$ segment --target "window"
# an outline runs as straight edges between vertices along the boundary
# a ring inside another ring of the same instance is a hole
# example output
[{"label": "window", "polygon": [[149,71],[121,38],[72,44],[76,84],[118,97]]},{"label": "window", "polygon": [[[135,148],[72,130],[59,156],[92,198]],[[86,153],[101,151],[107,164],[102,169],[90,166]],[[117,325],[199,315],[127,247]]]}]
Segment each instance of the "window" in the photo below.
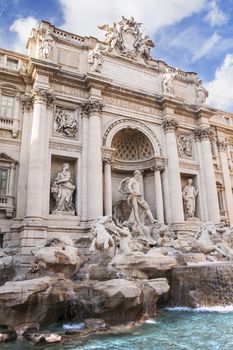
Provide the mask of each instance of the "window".
[{"label": "window", "polygon": [[225,123],[226,125],[230,125],[230,118],[229,117],[225,117]]},{"label": "window", "polygon": [[18,60],[7,58],[7,68],[15,70],[19,69],[18,68]]},{"label": "window", "polygon": [[0,168],[0,195],[6,195],[7,189],[8,172],[8,170],[3,168]]},{"label": "window", "polygon": [[14,97],[10,96],[2,95],[1,108],[1,117],[4,117],[9,118],[13,117],[13,111],[14,101]]}]

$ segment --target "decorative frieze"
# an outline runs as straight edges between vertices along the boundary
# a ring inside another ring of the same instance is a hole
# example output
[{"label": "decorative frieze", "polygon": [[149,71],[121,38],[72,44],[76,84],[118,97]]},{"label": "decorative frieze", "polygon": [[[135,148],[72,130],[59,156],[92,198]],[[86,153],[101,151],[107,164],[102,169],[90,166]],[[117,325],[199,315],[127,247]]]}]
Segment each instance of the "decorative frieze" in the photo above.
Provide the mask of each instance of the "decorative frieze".
[{"label": "decorative frieze", "polygon": [[178,154],[180,158],[187,158],[192,159],[193,157],[193,135],[177,135],[177,142]]},{"label": "decorative frieze", "polygon": [[69,137],[74,138],[76,135],[78,131],[78,123],[75,116],[73,111],[62,108],[57,107],[55,111],[55,132],[60,135]]},{"label": "decorative frieze", "polygon": [[81,153],[82,151],[82,146],[80,145],[68,144],[59,142],[51,141],[50,141],[49,145],[50,149],[61,151],[70,152]]},{"label": "decorative frieze", "polygon": [[211,127],[205,126],[199,126],[194,130],[195,140],[196,141],[211,140],[213,139],[215,135],[214,131],[209,128]]},{"label": "decorative frieze", "polygon": [[167,117],[162,121],[162,125],[165,131],[165,132],[174,131],[176,130],[179,124],[175,118],[173,117]]},{"label": "decorative frieze", "polygon": [[88,116],[92,113],[102,114],[103,109],[104,105],[101,101],[97,100],[90,100],[81,104],[82,114],[82,116]]}]

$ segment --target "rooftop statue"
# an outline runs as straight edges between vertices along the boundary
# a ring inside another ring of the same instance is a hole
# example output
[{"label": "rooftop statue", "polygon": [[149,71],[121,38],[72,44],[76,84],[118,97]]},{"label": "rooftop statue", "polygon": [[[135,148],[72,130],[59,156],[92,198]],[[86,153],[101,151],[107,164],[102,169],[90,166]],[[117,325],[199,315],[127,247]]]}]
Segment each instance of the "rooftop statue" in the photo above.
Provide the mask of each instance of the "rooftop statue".
[{"label": "rooftop statue", "polygon": [[135,21],[134,17],[127,18],[122,15],[122,19],[116,25],[115,21],[112,25],[107,24],[99,25],[98,28],[105,31],[105,36],[104,43],[107,45],[106,52],[110,52],[114,50],[119,54],[132,59],[138,60],[142,60],[146,62],[152,59],[150,52],[151,48],[154,47],[154,43],[149,37],[148,35],[144,35],[141,29],[141,23]]}]

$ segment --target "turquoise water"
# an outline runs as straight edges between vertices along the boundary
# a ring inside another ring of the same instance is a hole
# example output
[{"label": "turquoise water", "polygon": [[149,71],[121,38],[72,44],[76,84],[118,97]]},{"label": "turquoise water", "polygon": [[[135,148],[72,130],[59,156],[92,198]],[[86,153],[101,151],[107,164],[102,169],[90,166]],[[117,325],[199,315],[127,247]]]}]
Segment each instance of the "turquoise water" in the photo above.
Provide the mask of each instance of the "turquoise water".
[{"label": "turquoise water", "polygon": [[135,350],[227,350],[233,350],[233,307],[225,309],[217,308],[209,310],[207,309],[202,309],[194,311],[182,309],[160,311],[155,320],[150,320],[138,329],[126,334],[110,336],[110,335],[92,336],[83,340],[73,337],[65,341],[61,344],[55,345],[33,346],[24,341],[18,341],[14,343],[0,344],[0,350],[27,350],[31,349],[44,350]]}]

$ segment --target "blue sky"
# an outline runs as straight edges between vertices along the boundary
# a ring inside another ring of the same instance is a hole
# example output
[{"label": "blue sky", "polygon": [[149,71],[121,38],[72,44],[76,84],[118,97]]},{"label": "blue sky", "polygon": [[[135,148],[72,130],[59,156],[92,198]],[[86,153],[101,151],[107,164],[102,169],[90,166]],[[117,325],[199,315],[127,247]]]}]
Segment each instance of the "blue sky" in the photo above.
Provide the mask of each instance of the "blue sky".
[{"label": "blue sky", "polygon": [[218,108],[233,112],[233,0],[113,0],[0,0],[0,46],[9,49],[25,52],[26,39],[29,35],[32,26],[37,26],[41,19],[47,20],[56,26],[80,35],[92,35],[103,39],[103,32],[97,29],[97,24],[109,23],[120,20],[121,15],[133,15],[137,19],[142,22],[146,32],[154,39],[156,45],[153,51],[153,58],[163,60],[173,66],[189,71],[196,71],[204,82],[210,93],[209,104]]}]

